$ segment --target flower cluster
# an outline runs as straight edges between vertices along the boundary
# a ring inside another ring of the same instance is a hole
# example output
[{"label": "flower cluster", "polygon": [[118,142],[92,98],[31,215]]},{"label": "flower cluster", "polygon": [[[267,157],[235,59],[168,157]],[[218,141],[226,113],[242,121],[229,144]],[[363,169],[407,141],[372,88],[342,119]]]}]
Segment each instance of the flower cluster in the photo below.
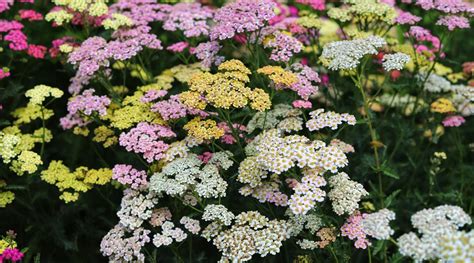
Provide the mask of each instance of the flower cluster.
[{"label": "flower cluster", "polygon": [[376,36],[369,36],[369,37],[360,39],[350,40],[346,40],[334,42],[325,45],[322,54],[322,58],[328,61],[328,68],[332,70],[347,70],[354,69],[360,64],[360,60],[365,56],[370,54],[375,55],[378,53],[378,49],[384,46],[386,42],[383,38]]},{"label": "flower cluster", "polygon": [[[415,232],[410,232],[399,237],[397,241],[399,245],[399,250],[402,255],[408,256],[417,261],[440,259],[440,252],[442,249],[441,245],[443,241],[443,236],[451,236],[455,235],[461,227],[472,223],[470,216],[463,211],[460,207],[448,205],[443,205],[430,209],[424,209],[412,215],[411,220],[412,225],[416,228],[421,235],[421,238]],[[443,249],[444,253],[450,253]]]}]

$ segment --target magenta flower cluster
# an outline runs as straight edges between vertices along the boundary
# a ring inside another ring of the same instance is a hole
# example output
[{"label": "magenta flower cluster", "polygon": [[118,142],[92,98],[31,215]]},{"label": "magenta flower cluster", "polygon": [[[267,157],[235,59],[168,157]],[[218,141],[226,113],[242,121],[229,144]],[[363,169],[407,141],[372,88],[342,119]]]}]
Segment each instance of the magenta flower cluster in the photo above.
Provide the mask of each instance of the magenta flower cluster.
[{"label": "magenta flower cluster", "polygon": [[0,263],[5,262],[17,262],[21,261],[24,256],[24,255],[21,251],[16,248],[6,248],[0,256]]}]

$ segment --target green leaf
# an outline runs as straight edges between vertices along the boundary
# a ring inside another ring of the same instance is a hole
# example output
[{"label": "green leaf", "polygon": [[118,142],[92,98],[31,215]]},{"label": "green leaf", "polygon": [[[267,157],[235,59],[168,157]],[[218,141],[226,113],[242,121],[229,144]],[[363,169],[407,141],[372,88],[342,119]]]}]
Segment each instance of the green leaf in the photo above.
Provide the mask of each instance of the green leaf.
[{"label": "green leaf", "polygon": [[401,191],[399,188],[398,190],[396,190],[389,195],[389,196],[385,198],[384,203],[386,207],[389,207],[392,203],[395,198]]},{"label": "green leaf", "polygon": [[387,176],[395,179],[400,179],[399,175],[392,169],[388,167],[382,167],[382,173]]}]

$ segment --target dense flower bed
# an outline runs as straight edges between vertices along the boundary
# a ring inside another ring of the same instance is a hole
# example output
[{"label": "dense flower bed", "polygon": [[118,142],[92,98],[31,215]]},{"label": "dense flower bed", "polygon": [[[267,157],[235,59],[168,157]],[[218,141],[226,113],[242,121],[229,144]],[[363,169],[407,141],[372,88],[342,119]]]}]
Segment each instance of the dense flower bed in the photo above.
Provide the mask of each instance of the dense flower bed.
[{"label": "dense flower bed", "polygon": [[330,262],[470,262],[474,260],[474,233],[471,229],[474,204],[473,127],[470,115],[474,115],[474,47],[470,25],[474,12],[474,6],[461,0],[297,0],[293,1],[261,0],[212,1],[102,0],[0,0],[0,231],[0,262]]}]

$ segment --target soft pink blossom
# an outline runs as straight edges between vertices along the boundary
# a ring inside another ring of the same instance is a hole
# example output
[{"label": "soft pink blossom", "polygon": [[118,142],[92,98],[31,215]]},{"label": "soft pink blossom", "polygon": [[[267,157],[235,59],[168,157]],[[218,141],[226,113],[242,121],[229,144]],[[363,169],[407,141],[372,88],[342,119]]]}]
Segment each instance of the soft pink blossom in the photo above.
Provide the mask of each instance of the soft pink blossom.
[{"label": "soft pink blossom", "polygon": [[181,41],[183,42],[178,42],[171,45],[166,48],[167,50],[175,53],[179,53],[183,51],[190,46],[188,42]]},{"label": "soft pink blossom", "polygon": [[457,115],[453,116],[449,116],[445,118],[442,122],[443,126],[446,127],[458,127],[465,123],[465,119],[461,116]]}]

